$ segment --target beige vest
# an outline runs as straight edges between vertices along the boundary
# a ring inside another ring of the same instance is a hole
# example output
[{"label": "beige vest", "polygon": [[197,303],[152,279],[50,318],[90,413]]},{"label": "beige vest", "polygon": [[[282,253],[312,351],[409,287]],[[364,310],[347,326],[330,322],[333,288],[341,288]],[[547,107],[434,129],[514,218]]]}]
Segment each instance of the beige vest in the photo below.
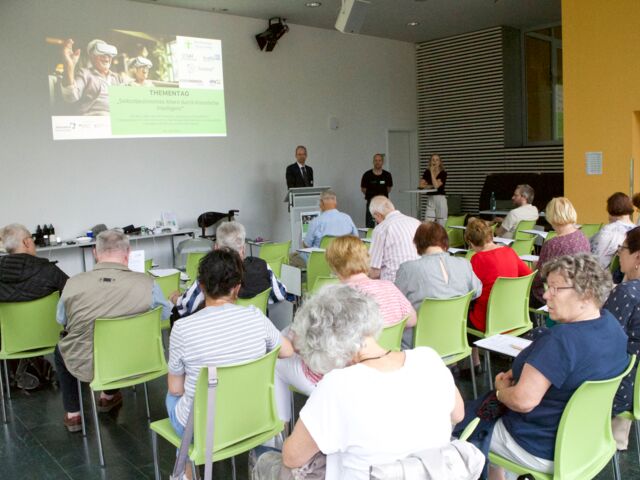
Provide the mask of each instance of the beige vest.
[{"label": "beige vest", "polygon": [[59,348],[67,368],[75,377],[84,382],[90,382],[93,378],[93,345],[94,323],[97,318],[114,318],[142,313],[150,309],[152,302],[153,279],[146,274],[130,271],[127,266],[115,263],[100,263],[95,266],[93,271],[76,275],[68,280],[62,294],[67,320],[65,330],[69,333],[59,341]]}]

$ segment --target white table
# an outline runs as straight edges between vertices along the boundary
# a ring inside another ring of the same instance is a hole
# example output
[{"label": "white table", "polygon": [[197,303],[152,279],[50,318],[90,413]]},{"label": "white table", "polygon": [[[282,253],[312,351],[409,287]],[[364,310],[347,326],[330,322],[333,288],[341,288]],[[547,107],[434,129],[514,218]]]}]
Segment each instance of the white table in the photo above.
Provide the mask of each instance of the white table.
[{"label": "white table", "polygon": [[[478,213],[482,215],[505,216],[511,211],[509,210],[482,210],[478,212]],[[545,217],[545,213],[544,211],[540,211],[539,213],[539,217]]]}]

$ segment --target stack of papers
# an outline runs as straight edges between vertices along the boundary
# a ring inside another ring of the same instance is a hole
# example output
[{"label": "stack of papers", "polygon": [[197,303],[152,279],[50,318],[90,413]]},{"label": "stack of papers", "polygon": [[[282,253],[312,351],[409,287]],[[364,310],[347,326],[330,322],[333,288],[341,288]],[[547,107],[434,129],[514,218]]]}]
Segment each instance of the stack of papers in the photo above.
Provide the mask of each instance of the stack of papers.
[{"label": "stack of papers", "polygon": [[539,258],[539,256],[535,255],[521,255],[520,258],[524,261],[534,262],[538,262]]},{"label": "stack of papers", "polygon": [[508,246],[509,245],[514,242],[514,239],[507,238],[501,237],[494,237],[493,240],[496,243],[500,243]]},{"label": "stack of papers", "polygon": [[523,350],[531,344],[531,340],[524,339],[516,336],[503,334],[500,334],[477,341],[473,343],[478,347],[495,352],[510,356],[515,358]]},{"label": "stack of papers", "polygon": [[320,252],[325,252],[325,249],[320,248],[316,247],[310,247],[306,248],[300,248],[296,250],[299,252],[305,253]]},{"label": "stack of papers", "polygon": [[469,250],[461,248],[450,247],[448,250],[448,252],[454,255],[457,253],[465,253]]}]

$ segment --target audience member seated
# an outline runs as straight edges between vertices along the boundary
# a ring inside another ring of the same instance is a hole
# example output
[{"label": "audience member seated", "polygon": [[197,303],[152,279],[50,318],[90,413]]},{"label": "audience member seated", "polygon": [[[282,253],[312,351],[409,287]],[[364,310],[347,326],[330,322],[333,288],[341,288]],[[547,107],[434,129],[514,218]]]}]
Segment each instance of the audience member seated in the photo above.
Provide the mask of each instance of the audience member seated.
[{"label": "audience member seated", "polygon": [[[610,273],[601,267],[591,254],[577,254],[573,256],[561,256],[546,263],[543,273],[547,286],[544,296],[552,319],[560,324],[540,333],[531,344],[516,357],[511,370],[497,374],[495,381],[495,397],[506,408],[505,413],[494,423],[489,450],[518,464],[547,473],[553,473],[555,441],[561,415],[571,396],[583,382],[608,379],[620,374],[628,365],[627,338],[614,317],[606,310],[600,310],[609,292],[611,281]],[[504,478],[502,469],[491,467],[490,479]],[[475,405],[469,404],[465,422],[476,416]],[[487,428],[478,428],[471,438],[472,442],[486,432]],[[514,473],[506,478],[518,478]]]},{"label": "audience member seated", "polygon": [[633,205],[636,209],[636,213],[638,213],[638,217],[636,221],[636,224],[640,225],[640,192],[637,193],[632,196],[632,201]]},{"label": "audience member seated", "polygon": [[[214,248],[229,248],[237,252],[243,260],[243,277],[238,297],[244,299],[253,297],[271,287],[269,303],[273,304],[287,299],[292,299],[291,295],[287,293],[286,288],[277,278],[267,263],[262,259],[251,256],[245,257],[246,233],[244,226],[237,221],[220,223],[216,231],[216,243]],[[171,300],[176,306],[178,319],[190,315],[204,307],[205,296],[198,281],[194,281],[190,288],[183,294],[173,296]]]},{"label": "audience member seated", "polygon": [[[93,271],[79,274],[69,279],[64,289],[58,306],[57,321],[65,327],[55,351],[54,358],[65,410],[64,423],[68,430],[72,432],[81,430],[80,408],[77,381],[91,382],[93,378],[93,341],[94,323],[97,318],[114,318],[138,314],[162,305],[162,319],[169,318],[172,306],[164,297],[160,288],[149,275],[131,271],[128,267],[128,259],[130,251],[129,238],[124,234],[114,230],[106,230],[98,235],[94,252],[96,262]],[[119,391],[102,392],[98,404],[98,412],[108,412],[123,401]]]},{"label": "audience member seated", "polygon": [[[621,271],[626,279],[613,289],[603,308],[609,311],[619,322],[628,337],[627,348],[627,353],[640,356],[640,227],[636,227],[628,232],[624,241],[618,250]],[[637,364],[632,371],[622,381],[614,401],[613,414],[616,415],[624,411],[631,411],[634,397],[634,387]],[[627,450],[629,432],[632,422],[626,419],[615,417],[612,422],[614,435],[619,450]]]},{"label": "audience member seated", "polygon": [[393,282],[400,265],[406,261],[418,259],[418,256],[412,242],[416,231],[421,222],[415,218],[407,216],[396,210],[392,202],[384,196],[376,196],[370,202],[369,209],[377,224],[373,232],[371,250],[370,248],[371,262],[369,276],[374,279],[379,278]]},{"label": "audience member seated", "polygon": [[303,241],[305,247],[320,247],[321,240],[325,236],[335,236],[335,237],[347,235],[358,236],[358,231],[350,216],[342,212],[337,209],[337,198],[335,193],[329,189],[321,193],[319,206],[321,211],[319,215],[310,222],[308,229]]},{"label": "audience member seated", "polygon": [[258,358],[280,346],[279,358],[287,357],[293,354],[293,348],[289,340],[283,337],[277,329],[256,307],[235,305],[243,276],[243,261],[236,251],[222,246],[207,254],[200,263],[198,271],[198,281],[205,296],[205,308],[175,323],[170,335],[168,389],[166,404],[171,423],[177,434],[182,435],[193,403],[197,380],[202,367],[208,365],[221,366],[243,362]]},{"label": "audience member seated", "polygon": [[[395,284],[409,300],[417,312],[425,298],[449,298],[464,295],[471,291],[475,291],[473,298],[478,298],[482,292],[482,284],[473,271],[470,263],[466,259],[452,256],[448,253],[449,244],[446,230],[438,223],[428,222],[420,225],[417,230],[413,240],[420,259],[408,261],[401,264],[396,276]],[[413,329],[407,329],[404,334],[403,346],[410,348],[412,341]]]},{"label": "audience member seated", "polygon": [[589,240],[576,225],[577,219],[577,212],[568,198],[564,197],[556,197],[549,202],[545,210],[546,219],[556,233],[556,236],[543,243],[536,267],[538,272],[534,279],[532,287],[531,306],[539,307],[544,304],[543,299],[544,289],[541,271],[545,263],[559,256],[581,253],[590,253],[590,247]]},{"label": "audience member seated", "polygon": [[520,221],[531,221],[538,220],[539,213],[537,208],[531,204],[534,198],[534,189],[530,186],[525,184],[517,186],[512,197],[512,201],[515,208],[510,211],[504,219],[499,217],[494,220],[500,224],[496,229],[495,235],[499,237],[508,238],[514,238],[515,231]]},{"label": "audience member seated", "polygon": [[357,290],[344,285],[330,285],[307,301],[299,311],[292,326],[295,346],[304,360],[312,369],[325,375],[305,404],[293,431],[284,444],[282,458],[285,467],[300,468],[319,452],[327,455],[326,480],[348,480],[369,478],[369,465],[395,461],[419,450],[440,447],[449,443],[452,426],[463,417],[463,402],[450,372],[435,351],[426,347],[400,352],[386,351],[375,341],[384,323],[375,301]]},{"label": "audience member seated", "polygon": [[36,256],[36,247],[30,232],[21,224],[9,224],[0,231],[0,240],[9,255],[0,256],[0,302],[20,302],[40,299],[56,291],[62,292],[67,280],[68,276],[53,263],[46,259]]},{"label": "audience member seated", "polygon": [[[0,302],[23,302],[35,300],[45,297],[56,291],[62,292],[67,280],[68,276],[53,263],[46,259],[36,256],[36,247],[30,232],[21,224],[10,224],[0,230],[0,241],[9,255],[0,256]],[[33,373],[51,371],[51,365],[42,357],[37,357],[30,359],[24,359],[17,361],[8,361],[9,370],[13,373],[17,387],[28,390],[37,388],[43,378],[41,374],[35,375],[27,371],[28,365],[36,363],[37,367]]]},{"label": "audience member seated", "polygon": [[609,223],[603,226],[598,233],[591,238],[591,252],[595,255],[602,266],[606,268],[611,262],[616,253],[617,248],[624,240],[626,233],[636,226],[631,219],[633,212],[633,205],[629,197],[625,194],[621,192],[616,192],[607,199],[607,210],[609,217]]}]

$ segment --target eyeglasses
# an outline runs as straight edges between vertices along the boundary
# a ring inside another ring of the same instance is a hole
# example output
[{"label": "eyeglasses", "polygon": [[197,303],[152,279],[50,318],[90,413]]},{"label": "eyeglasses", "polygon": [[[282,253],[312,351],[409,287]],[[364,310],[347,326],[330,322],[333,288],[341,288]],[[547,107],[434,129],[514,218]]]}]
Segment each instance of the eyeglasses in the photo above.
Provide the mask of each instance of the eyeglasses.
[{"label": "eyeglasses", "polygon": [[543,285],[545,293],[546,292],[550,292],[552,296],[556,296],[557,295],[559,290],[564,290],[573,289],[576,287],[572,286],[559,287],[557,286],[549,286],[548,284],[544,283]]},{"label": "eyeglasses", "polygon": [[619,245],[617,249],[617,253],[619,254],[625,249],[630,250],[630,248],[628,246],[624,245]]}]

